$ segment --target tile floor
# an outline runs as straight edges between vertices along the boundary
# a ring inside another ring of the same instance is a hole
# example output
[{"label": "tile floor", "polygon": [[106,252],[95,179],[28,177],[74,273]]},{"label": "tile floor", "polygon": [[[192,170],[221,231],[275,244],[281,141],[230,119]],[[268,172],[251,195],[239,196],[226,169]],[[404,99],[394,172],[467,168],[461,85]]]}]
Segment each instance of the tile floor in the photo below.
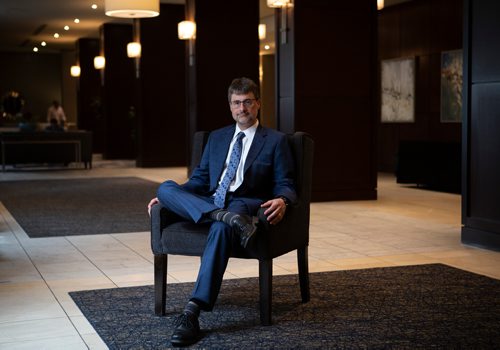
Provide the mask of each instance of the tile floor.
[{"label": "tile floor", "polygon": [[[106,349],[105,345],[69,297],[68,291],[120,287],[153,284],[152,258],[148,232],[30,239],[0,201],[0,349]],[[442,263],[495,278],[500,279],[500,253],[462,245],[460,241],[460,195],[435,192],[398,185],[390,174],[380,174],[378,183],[379,199],[374,201],[330,202],[312,203],[309,257],[311,272],[433,263]],[[187,171],[183,168],[140,169],[134,167],[132,162],[120,161],[96,161],[92,170],[8,171],[0,174],[0,181],[42,179],[135,176],[158,182],[168,178],[183,182]],[[170,258],[168,283],[195,281],[199,258],[178,256]],[[258,276],[258,263],[234,259],[229,264],[225,278]],[[297,272],[294,253],[275,259],[274,274],[292,274]]]}]

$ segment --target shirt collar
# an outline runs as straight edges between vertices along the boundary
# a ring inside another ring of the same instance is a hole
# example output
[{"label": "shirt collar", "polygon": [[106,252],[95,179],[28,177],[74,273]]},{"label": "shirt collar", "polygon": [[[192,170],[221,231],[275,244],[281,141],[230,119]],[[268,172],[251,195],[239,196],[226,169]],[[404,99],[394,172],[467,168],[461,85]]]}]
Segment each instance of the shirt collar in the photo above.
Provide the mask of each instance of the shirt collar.
[{"label": "shirt collar", "polygon": [[256,132],[257,129],[259,125],[259,120],[257,119],[254,125],[244,130],[241,130],[238,125],[239,124],[236,124],[235,131],[233,138],[240,132],[243,132],[248,139],[250,137],[248,136],[253,136]]}]

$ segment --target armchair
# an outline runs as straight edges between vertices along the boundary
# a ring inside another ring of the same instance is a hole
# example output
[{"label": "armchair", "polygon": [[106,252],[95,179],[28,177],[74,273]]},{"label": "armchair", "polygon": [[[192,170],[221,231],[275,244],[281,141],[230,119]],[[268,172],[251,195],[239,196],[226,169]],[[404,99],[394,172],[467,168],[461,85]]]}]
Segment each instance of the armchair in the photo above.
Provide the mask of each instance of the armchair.
[{"label": "armchair", "polygon": [[[255,243],[241,254],[233,257],[259,260],[260,320],[263,325],[271,325],[272,291],[272,259],[297,249],[298,271],[302,302],[308,302],[310,298],[309,286],[308,257],[309,228],[313,151],[313,140],[307,133],[298,132],[287,136],[295,163],[295,184],[298,197],[297,204],[289,206],[285,217],[280,223],[275,226],[268,224],[262,208],[258,213],[259,224]],[[160,205],[155,205],[151,211],[151,242],[154,260],[155,313],[160,316],[165,314],[166,293],[167,259],[169,254],[177,255],[202,256],[208,231],[206,226],[183,221],[169,224],[168,211]],[[197,147],[193,147],[193,159],[199,160],[204,144],[207,139],[208,132],[196,132],[194,142]]]}]

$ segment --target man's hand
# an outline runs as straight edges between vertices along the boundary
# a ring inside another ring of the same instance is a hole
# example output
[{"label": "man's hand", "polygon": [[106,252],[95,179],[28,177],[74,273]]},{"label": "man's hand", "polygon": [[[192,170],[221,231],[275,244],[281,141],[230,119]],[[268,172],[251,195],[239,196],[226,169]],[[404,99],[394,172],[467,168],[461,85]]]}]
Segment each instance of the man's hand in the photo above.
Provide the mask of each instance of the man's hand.
[{"label": "man's hand", "polygon": [[274,225],[280,222],[283,218],[285,214],[286,208],[286,204],[283,198],[276,198],[267,201],[260,206],[268,209],[263,213],[267,216],[267,220],[271,223],[270,224]]},{"label": "man's hand", "polygon": [[153,206],[159,203],[158,197],[157,199],[156,197],[152,199],[149,203],[147,207],[149,216],[151,216],[151,212],[152,206]]}]

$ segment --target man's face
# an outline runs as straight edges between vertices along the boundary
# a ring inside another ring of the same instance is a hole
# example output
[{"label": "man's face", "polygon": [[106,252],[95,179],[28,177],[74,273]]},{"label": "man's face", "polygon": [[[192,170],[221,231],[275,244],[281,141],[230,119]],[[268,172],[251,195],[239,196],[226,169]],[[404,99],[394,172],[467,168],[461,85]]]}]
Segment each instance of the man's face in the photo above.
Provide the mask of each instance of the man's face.
[{"label": "man's face", "polygon": [[233,118],[237,123],[240,129],[244,130],[254,125],[257,119],[259,108],[260,110],[260,101],[255,99],[254,93],[249,93],[247,94],[232,94],[231,97],[230,107]]}]

